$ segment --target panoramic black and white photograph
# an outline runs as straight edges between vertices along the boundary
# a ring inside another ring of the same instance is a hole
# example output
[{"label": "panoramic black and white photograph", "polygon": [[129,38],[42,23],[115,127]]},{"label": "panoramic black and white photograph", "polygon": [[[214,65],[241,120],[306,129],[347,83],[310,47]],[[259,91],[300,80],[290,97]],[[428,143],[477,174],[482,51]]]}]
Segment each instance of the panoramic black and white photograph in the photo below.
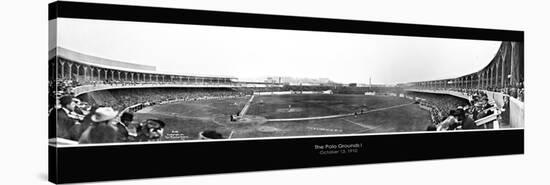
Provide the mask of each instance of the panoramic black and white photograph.
[{"label": "panoramic black and white photograph", "polygon": [[524,69],[523,42],[420,37],[235,27],[66,18],[49,20],[49,108],[49,144],[56,146],[83,146],[96,144],[157,143],[192,141],[340,136],[345,135],[484,131],[524,128]]}]

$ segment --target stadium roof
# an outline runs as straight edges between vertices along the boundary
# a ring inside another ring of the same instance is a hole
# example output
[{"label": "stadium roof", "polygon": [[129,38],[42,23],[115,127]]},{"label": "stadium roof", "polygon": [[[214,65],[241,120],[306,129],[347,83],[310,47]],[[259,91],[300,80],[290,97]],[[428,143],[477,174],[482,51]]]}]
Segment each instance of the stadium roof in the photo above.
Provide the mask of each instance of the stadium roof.
[{"label": "stadium roof", "polygon": [[219,78],[227,78],[236,79],[236,77],[221,75],[194,74],[187,73],[183,73],[165,72],[157,71],[155,66],[144,65],[132,63],[118,61],[104,58],[93,56],[70,50],[62,47],[57,47],[50,50],[49,53],[49,60],[55,56],[61,57],[66,59],[87,65],[92,66],[109,69],[132,72],[140,73],[155,74],[167,75],[190,76],[196,77]]},{"label": "stadium roof", "polygon": [[58,56],[75,61],[80,62],[103,65],[105,66],[120,67],[129,69],[133,69],[151,71],[156,71],[156,67],[154,66],[137,64],[113,60],[89,55],[74,51],[61,47],[57,47],[56,51]]}]

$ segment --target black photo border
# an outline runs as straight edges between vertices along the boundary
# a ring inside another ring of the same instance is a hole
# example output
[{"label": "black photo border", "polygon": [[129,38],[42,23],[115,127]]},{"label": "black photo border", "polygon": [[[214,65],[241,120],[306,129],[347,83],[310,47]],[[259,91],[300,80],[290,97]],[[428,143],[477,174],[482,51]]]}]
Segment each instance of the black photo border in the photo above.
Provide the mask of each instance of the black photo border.
[{"label": "black photo border", "polygon": [[[503,129],[501,130],[481,131],[382,134],[343,136],[245,140],[169,143],[164,143],[141,145],[115,145],[80,147],[62,147],[48,146],[48,171],[49,181],[56,183],[66,183],[176,176],[250,171],[361,164],[484,156],[524,154],[524,129]],[[49,4],[48,20],[59,18],[71,18],[185,24],[314,31],[407,36],[483,40],[524,42],[524,31],[519,31],[441,26],[335,19],[212,11],[136,6],[58,1]],[[341,144],[362,144],[357,153],[339,154],[322,154],[313,146],[338,145]],[[151,159],[170,162],[146,162]]]}]

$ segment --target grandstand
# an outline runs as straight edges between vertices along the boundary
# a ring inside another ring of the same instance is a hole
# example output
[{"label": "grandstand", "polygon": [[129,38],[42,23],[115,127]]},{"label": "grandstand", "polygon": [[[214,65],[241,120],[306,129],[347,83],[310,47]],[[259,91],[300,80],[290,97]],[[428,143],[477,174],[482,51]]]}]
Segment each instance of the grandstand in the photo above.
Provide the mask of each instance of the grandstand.
[{"label": "grandstand", "polygon": [[523,49],[523,43],[504,41],[501,45],[494,57],[485,67],[475,72],[454,78],[416,82],[412,82],[399,85],[409,92],[438,94],[458,97],[469,101],[473,101],[475,96],[483,95],[499,110],[503,110],[498,123],[494,123],[494,128],[502,127],[523,128],[524,124],[524,102],[524,72]]},{"label": "grandstand", "polygon": [[[232,82],[238,78],[228,76],[218,75],[210,75],[188,74],[162,72],[156,71],[156,67],[123,62],[92,56],[60,47],[50,50],[49,70],[50,81],[54,80],[64,83],[66,87],[71,88],[71,92],[76,96],[89,92],[110,89],[139,88],[168,87],[197,87],[208,88],[213,87],[217,88],[222,87],[236,87],[236,83]],[[57,89],[63,91],[67,89]]]}]

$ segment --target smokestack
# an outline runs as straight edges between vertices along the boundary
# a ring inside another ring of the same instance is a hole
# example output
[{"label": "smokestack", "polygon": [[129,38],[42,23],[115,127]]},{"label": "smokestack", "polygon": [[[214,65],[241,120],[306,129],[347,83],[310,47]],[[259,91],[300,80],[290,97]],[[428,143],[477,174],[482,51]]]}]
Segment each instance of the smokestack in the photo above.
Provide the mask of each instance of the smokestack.
[{"label": "smokestack", "polygon": [[369,87],[372,87],[371,78],[370,76],[369,79]]}]

